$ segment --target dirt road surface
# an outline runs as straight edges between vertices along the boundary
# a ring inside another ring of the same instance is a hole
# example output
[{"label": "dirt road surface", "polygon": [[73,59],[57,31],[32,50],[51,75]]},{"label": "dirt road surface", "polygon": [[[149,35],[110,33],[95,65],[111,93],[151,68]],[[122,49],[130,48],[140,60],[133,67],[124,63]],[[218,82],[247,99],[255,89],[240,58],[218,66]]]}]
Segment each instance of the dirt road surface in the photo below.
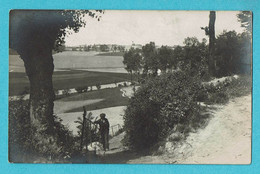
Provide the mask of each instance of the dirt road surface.
[{"label": "dirt road surface", "polygon": [[251,124],[252,120],[251,115],[251,95],[246,96],[233,99],[226,105],[219,109],[215,111],[214,116],[206,128],[201,130],[196,133],[192,133],[187,139],[185,144],[189,144],[192,146],[186,146],[186,148],[180,147],[177,151],[182,154],[179,159],[175,159],[176,163],[189,164],[251,164]]},{"label": "dirt road surface", "polygon": [[212,111],[213,116],[206,127],[197,131],[196,133],[191,133],[186,140],[177,147],[173,147],[173,153],[166,152],[162,155],[156,156],[141,156],[137,154],[132,154],[124,151],[120,143],[122,137],[112,139],[110,142],[115,149],[103,157],[103,162],[106,163],[166,163],[189,164],[250,164],[251,162],[251,95],[249,95],[229,100],[231,101],[227,104],[222,106],[215,106],[216,109]]}]

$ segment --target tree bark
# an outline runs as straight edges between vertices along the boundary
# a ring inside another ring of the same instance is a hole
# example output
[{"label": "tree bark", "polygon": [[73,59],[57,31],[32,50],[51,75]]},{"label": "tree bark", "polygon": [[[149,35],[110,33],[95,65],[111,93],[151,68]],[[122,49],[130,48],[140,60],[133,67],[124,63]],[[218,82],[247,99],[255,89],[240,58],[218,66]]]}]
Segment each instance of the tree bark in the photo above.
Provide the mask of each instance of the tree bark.
[{"label": "tree bark", "polygon": [[215,47],[215,24],[216,16],[215,11],[210,11],[209,20],[209,55],[208,66],[208,70],[210,75],[213,76],[215,75],[215,68],[216,70],[214,57]]},{"label": "tree bark", "polygon": [[53,122],[53,118],[54,94],[52,82],[52,76],[54,67],[53,62],[53,58],[51,52],[47,51],[50,53],[40,53],[36,55],[29,57],[29,62],[27,57],[27,59],[23,59],[25,64],[26,73],[29,79],[30,85],[30,115],[31,123],[34,125],[38,125],[39,121],[47,123],[47,122],[52,124]]},{"label": "tree bark", "polygon": [[34,51],[25,51],[24,54],[20,54],[24,62],[26,73],[29,79],[30,85],[30,121],[33,128],[32,135],[32,142],[34,146],[39,149],[42,154],[50,155],[58,152],[58,147],[55,140],[54,132],[54,120],[53,113],[54,101],[55,95],[53,89],[52,77],[54,68],[52,53],[52,49],[47,47],[36,47],[34,48],[30,48]]}]

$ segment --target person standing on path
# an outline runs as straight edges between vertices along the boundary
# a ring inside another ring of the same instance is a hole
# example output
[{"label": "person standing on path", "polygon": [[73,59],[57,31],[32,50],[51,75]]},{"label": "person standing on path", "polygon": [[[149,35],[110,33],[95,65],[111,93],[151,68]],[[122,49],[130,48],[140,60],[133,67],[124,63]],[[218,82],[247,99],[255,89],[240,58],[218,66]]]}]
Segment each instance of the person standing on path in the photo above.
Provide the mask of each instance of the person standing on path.
[{"label": "person standing on path", "polygon": [[106,117],[105,119],[106,115],[107,114],[104,113],[100,114],[100,119],[94,122],[95,124],[99,124],[99,129],[101,137],[101,142],[103,146],[104,151],[109,150],[109,126],[110,128],[109,122],[107,118]]}]

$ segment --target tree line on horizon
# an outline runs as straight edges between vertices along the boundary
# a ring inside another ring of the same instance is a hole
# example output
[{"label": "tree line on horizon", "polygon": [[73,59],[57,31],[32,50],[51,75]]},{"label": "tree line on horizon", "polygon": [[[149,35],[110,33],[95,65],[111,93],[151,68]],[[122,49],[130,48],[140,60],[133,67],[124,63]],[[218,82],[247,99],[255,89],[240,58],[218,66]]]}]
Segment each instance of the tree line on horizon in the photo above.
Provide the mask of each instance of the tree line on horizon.
[{"label": "tree line on horizon", "polygon": [[[145,75],[150,74],[153,76],[157,76],[160,71],[163,73],[171,71],[182,70],[190,71],[193,74],[199,74],[201,77],[210,75],[208,70],[210,53],[209,52],[209,45],[206,39],[199,40],[195,37],[188,37],[184,39],[184,46],[179,45],[174,48],[166,46],[161,46],[160,48],[156,48],[154,42],[147,43],[142,49],[132,48],[124,53],[124,58],[123,62],[126,66],[125,69],[131,74],[141,74]],[[248,32],[238,33],[235,31],[224,31],[216,37],[214,47],[214,58],[213,60],[214,68],[212,76],[219,77],[228,76],[234,74],[250,74],[251,70],[251,36]]]}]

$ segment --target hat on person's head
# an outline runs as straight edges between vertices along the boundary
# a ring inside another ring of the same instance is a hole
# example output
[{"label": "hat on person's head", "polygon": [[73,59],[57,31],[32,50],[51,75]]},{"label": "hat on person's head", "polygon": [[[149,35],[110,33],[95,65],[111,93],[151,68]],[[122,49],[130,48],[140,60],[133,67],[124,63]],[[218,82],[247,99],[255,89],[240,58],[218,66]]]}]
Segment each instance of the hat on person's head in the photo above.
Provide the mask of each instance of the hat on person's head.
[{"label": "hat on person's head", "polygon": [[105,117],[107,115],[105,113],[101,113],[100,116],[101,117]]}]

